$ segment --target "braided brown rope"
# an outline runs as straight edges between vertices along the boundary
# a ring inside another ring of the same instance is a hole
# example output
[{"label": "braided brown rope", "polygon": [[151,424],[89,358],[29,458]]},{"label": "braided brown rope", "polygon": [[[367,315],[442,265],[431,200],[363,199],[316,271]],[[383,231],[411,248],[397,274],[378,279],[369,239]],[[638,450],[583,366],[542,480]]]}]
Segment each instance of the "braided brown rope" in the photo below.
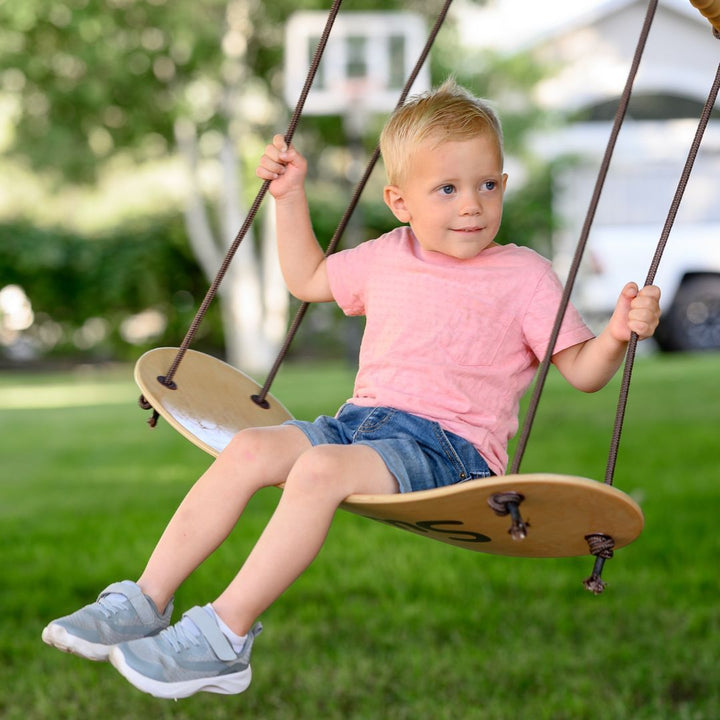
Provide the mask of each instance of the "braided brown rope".
[{"label": "braided brown rope", "polygon": [[[331,239],[326,252],[326,256],[335,252],[345,230],[365,188],[375,166],[380,156],[380,149],[377,145],[355,189],[351,199]],[[281,348],[263,386],[258,394],[251,397],[258,404],[265,407],[267,403],[266,397],[275,378],[285,358],[309,307],[309,303],[304,302],[299,308],[291,325]],[[396,107],[403,105],[431,49],[448,13],[452,0],[445,0],[444,4],[429,35],[425,45],[417,61],[406,82],[398,101]]]},{"label": "braided brown rope", "polygon": [[[169,387],[176,387],[173,378],[197,331],[238,248],[254,219],[267,192],[270,182],[264,181],[239,232],[225,257],[218,273],[206,294],[167,373],[157,379]],[[291,142],[316,73],[342,0],[334,0],[328,19],[309,70],[308,75],[285,136],[287,143]],[[253,399],[259,406],[268,407],[266,397],[292,342],[307,311],[309,304],[304,302],[299,309],[290,327],[285,340],[262,389]],[[329,244],[326,254],[331,254],[336,249],[380,155],[379,146],[374,152],[345,212]],[[409,76],[399,100],[398,106],[403,104],[425,61],[449,10],[452,0],[446,0],[440,12],[418,61]]]},{"label": "braided brown rope", "polygon": [[633,86],[658,4],[658,0],[650,0],[643,25],[640,33],[631,65],[625,85],[616,113],[613,126],[598,174],[595,186],[565,285],[545,356],[538,370],[538,374],[511,466],[510,474],[518,473],[526,448],[549,370],[554,349],[580,266],[605,182],[618,136],[624,120],[632,93]]},{"label": "braided brown rope", "polygon": [[[196,334],[198,328],[216,294],[218,289],[237,250],[247,233],[266,195],[270,182],[265,180],[260,188],[242,225],[229,249],[190,326],[166,375],[157,379],[169,387],[174,387],[173,378],[179,365]],[[286,142],[290,143],[300,120],[305,103],[316,74],[332,28],[343,0],[333,0],[323,32],[313,58],[302,90],[285,134]]]},{"label": "braided brown rope", "polygon": [[523,520],[519,507],[525,497],[520,493],[513,491],[506,491],[493,494],[487,500],[489,507],[499,516],[511,515],[512,522],[508,532],[511,536],[513,540],[518,541],[524,540],[527,536],[530,523]]},{"label": "braided brown rope", "polygon": [[[706,129],[720,89],[720,64],[719,64],[692,143],[654,255],[644,285],[649,285],[653,283],[658,268],[672,228]],[[638,336],[633,332],[627,351],[624,369],[604,482],[612,486],[629,390],[636,351]]]},{"label": "braided brown rope", "polygon": [[613,557],[615,544],[613,539],[606,535],[600,533],[596,533],[585,536],[591,554],[595,556],[595,562],[590,576],[582,582],[584,587],[595,595],[599,595],[604,591],[606,584],[602,579],[602,573],[605,561]]},{"label": "braided brown rope", "polygon": [[[644,284],[649,286],[653,282],[679,207],[690,177],[691,172],[720,89],[720,64],[719,64],[693,140],[654,255]],[[612,485],[634,362],[638,338],[637,334],[633,333],[627,350],[625,363],[605,477],[605,483]],[[586,536],[590,551],[596,558],[591,576],[584,581],[585,588],[597,595],[603,592],[606,584],[601,578],[605,560],[612,557],[614,543],[611,537],[599,534]]]}]

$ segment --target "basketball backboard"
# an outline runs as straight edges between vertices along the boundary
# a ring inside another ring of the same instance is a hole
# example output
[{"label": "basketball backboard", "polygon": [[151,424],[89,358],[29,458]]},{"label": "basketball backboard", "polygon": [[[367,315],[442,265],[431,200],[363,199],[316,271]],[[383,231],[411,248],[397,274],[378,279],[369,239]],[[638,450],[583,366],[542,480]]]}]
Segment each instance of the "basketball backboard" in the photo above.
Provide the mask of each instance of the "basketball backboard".
[{"label": "basketball backboard", "polygon": [[[422,16],[409,12],[346,12],[338,15],[331,32],[318,71],[304,107],[304,113],[319,115],[352,113],[356,111],[386,113],[395,108],[404,85],[426,42],[426,28]],[[293,14],[286,23],[285,58],[285,100],[291,108],[296,104],[327,19],[326,12],[301,11]],[[429,70],[426,62],[413,85],[411,93],[424,92],[430,88]]]}]

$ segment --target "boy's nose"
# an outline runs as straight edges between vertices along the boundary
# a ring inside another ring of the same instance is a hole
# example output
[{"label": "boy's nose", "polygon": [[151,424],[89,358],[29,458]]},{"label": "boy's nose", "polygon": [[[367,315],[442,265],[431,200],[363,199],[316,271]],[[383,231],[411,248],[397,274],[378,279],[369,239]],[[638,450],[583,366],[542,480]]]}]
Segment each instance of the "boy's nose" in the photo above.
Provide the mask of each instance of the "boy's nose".
[{"label": "boy's nose", "polygon": [[482,213],[482,206],[480,202],[477,198],[473,197],[467,197],[461,207],[461,214],[466,215],[478,215]]}]

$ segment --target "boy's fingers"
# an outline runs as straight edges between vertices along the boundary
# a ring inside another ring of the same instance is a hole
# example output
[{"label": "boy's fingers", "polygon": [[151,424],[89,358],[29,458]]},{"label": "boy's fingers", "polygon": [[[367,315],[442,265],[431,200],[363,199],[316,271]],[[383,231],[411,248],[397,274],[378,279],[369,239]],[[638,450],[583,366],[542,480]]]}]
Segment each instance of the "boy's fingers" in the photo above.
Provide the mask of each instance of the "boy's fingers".
[{"label": "boy's fingers", "polygon": [[646,286],[638,293],[632,304],[633,307],[644,308],[651,312],[659,311],[659,307],[660,289],[655,286]]},{"label": "boy's fingers", "polygon": [[654,285],[646,285],[640,292],[641,295],[657,300],[659,300],[661,296],[661,292],[660,288]]},{"label": "boy's fingers", "polygon": [[273,138],[273,146],[282,153],[283,152],[287,152],[289,148],[288,147],[286,142],[284,136],[280,134],[276,134]]},{"label": "boy's fingers", "polygon": [[638,285],[634,282],[628,282],[624,287],[622,291],[622,295],[629,298],[633,298],[637,296],[639,292]]},{"label": "boy's fingers", "polygon": [[286,164],[266,153],[266,154],[262,156],[256,169],[256,175],[265,179],[275,179],[286,172]]}]

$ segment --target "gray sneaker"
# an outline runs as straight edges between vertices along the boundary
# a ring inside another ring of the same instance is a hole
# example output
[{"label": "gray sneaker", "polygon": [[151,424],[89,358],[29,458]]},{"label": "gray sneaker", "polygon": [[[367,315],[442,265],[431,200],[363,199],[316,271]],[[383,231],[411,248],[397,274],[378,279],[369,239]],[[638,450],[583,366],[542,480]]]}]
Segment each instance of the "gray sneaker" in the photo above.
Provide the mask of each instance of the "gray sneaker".
[{"label": "gray sneaker", "polygon": [[141,591],[136,583],[126,580],[111,585],[101,592],[97,601],[84,607],[72,614],[53,621],[43,630],[42,641],[66,652],[70,652],[91,660],[101,661],[107,660],[111,647],[121,642],[154,635],[169,626],[173,608],[172,599],[163,613],[159,613],[153,601]]},{"label": "gray sneaker", "polygon": [[200,691],[224,694],[236,694],[242,692],[249,686],[251,679],[250,655],[255,636],[262,631],[260,622],[253,626],[240,653],[236,653],[214,619],[201,607],[193,607],[183,615],[183,619],[156,636],[119,644],[111,650],[109,658],[112,665],[135,687],[156,697],[175,699],[187,697]]}]

